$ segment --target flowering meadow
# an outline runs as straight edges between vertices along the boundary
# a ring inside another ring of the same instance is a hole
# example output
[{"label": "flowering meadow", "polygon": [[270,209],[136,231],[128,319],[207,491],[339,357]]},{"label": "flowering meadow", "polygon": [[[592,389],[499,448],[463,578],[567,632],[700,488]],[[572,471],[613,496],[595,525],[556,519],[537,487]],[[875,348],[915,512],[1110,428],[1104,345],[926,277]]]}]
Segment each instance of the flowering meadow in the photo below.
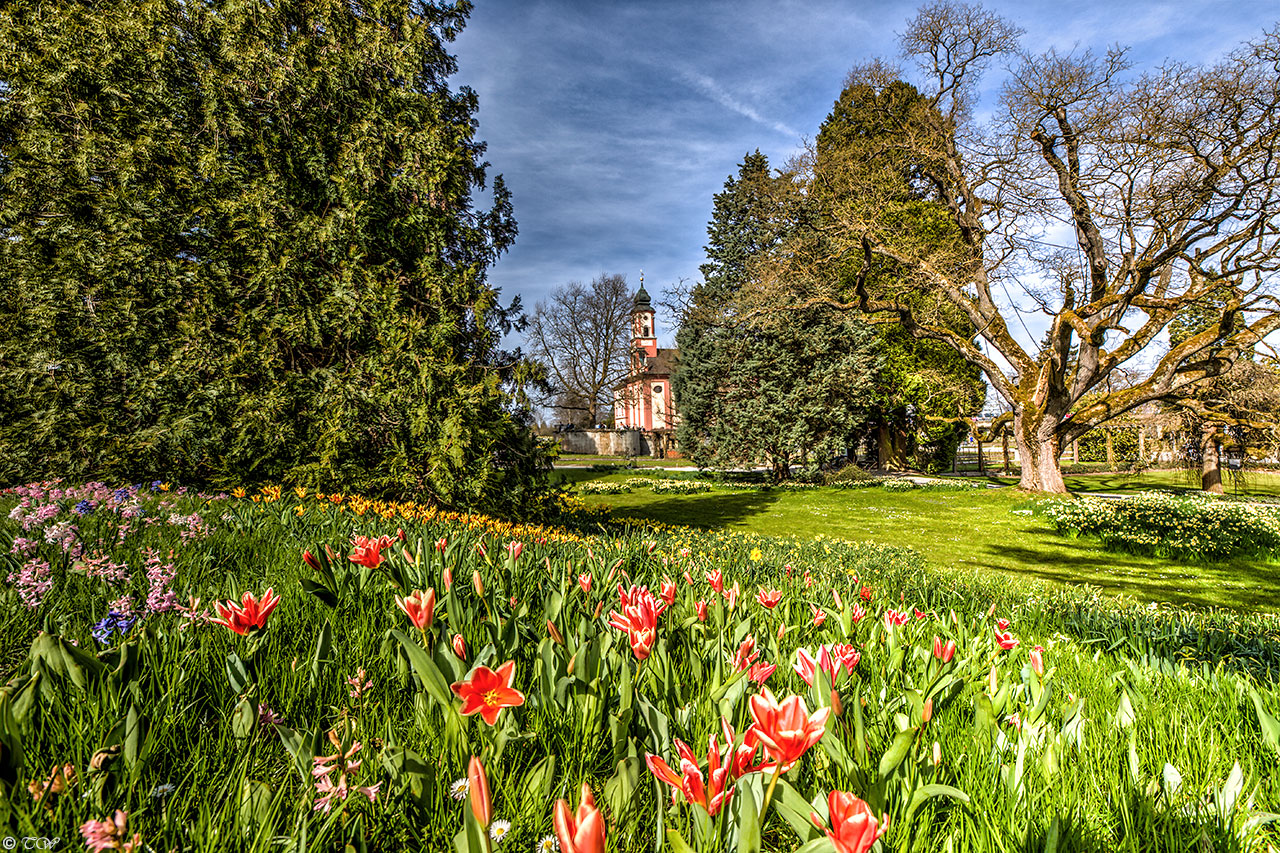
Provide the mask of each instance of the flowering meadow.
[{"label": "flowering meadow", "polygon": [[122,487],[46,482],[0,494],[0,663],[0,820],[12,837],[60,837],[65,850],[236,850],[621,851],[1154,850],[1275,851],[1280,807],[1280,618],[1138,606],[1064,588],[925,569],[912,549],[614,522],[569,501],[559,527],[539,527],[345,495],[266,488],[254,494],[199,494],[165,483]]}]

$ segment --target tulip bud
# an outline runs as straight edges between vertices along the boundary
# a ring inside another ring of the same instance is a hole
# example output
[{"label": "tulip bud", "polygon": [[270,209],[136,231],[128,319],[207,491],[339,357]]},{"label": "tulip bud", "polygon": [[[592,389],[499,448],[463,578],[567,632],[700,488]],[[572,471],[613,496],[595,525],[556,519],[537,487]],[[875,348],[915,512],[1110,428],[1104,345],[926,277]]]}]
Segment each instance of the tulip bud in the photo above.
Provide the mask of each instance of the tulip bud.
[{"label": "tulip bud", "polygon": [[707,603],[705,600],[701,600],[696,603],[696,611],[698,622],[705,622],[707,618]]},{"label": "tulip bud", "polygon": [[784,623],[780,624],[777,632],[777,639],[780,640],[784,637],[787,630],[787,625]]},{"label": "tulip bud", "polygon": [[922,723],[925,724],[929,723],[932,717],[933,709],[933,701],[931,697],[924,702],[922,714]]},{"label": "tulip bud", "polygon": [[464,638],[459,634],[455,634],[452,640],[452,647],[456,655],[461,659],[465,660],[466,656],[466,646]]},{"label": "tulip bud", "polygon": [[940,765],[941,757],[940,745],[938,741],[934,741],[932,748],[932,753],[933,765],[936,766]]},{"label": "tulip bud", "polygon": [[398,528],[396,534],[398,541],[402,544],[406,542],[407,538],[406,534],[403,528]]},{"label": "tulip bud", "polygon": [[438,552],[442,553],[446,550],[448,546],[448,542],[446,538],[442,537],[435,542],[435,548]]},{"label": "tulip bud", "polygon": [[417,564],[407,547],[402,547],[402,555],[406,562],[413,564]]},{"label": "tulip bud", "polygon": [[838,610],[843,610],[843,603],[842,598],[838,590],[833,589],[832,593],[835,604]]},{"label": "tulip bud", "polygon": [[553,641],[561,645],[564,645],[564,639],[556,626],[549,618],[546,623],[548,632]]},{"label": "tulip bud", "polygon": [[833,689],[831,691],[831,705],[833,714],[838,717],[842,715],[842,703],[837,690]]},{"label": "tulip bud", "polygon": [[487,829],[491,821],[492,811],[487,775],[478,757],[472,756],[469,764],[468,775],[470,802],[472,812],[482,829]]},{"label": "tulip bud", "polygon": [[478,570],[473,570],[472,584],[477,596],[483,597],[484,593],[484,584],[481,576]]},{"label": "tulip bud", "polygon": [[442,577],[443,584],[446,590],[447,591],[451,590],[453,584],[452,569],[450,568],[445,568]]},{"label": "tulip bud", "polygon": [[1037,675],[1043,676],[1044,672],[1044,667],[1042,655],[1043,650],[1039,645],[1033,648],[1029,654],[1030,663],[1033,670]]},{"label": "tulip bud", "polygon": [[302,556],[305,563],[314,570],[320,571],[320,565],[318,559],[308,550],[303,550]]},{"label": "tulip bud", "polygon": [[652,554],[656,547],[657,543],[653,541],[648,541],[645,543],[646,553],[648,554]]},{"label": "tulip bud", "polygon": [[593,618],[599,618],[602,611],[604,605],[604,601],[602,599],[597,605],[593,614]]},{"label": "tulip bud", "polygon": [[572,675],[574,674],[576,666],[576,652],[571,658],[567,666],[567,674]]}]

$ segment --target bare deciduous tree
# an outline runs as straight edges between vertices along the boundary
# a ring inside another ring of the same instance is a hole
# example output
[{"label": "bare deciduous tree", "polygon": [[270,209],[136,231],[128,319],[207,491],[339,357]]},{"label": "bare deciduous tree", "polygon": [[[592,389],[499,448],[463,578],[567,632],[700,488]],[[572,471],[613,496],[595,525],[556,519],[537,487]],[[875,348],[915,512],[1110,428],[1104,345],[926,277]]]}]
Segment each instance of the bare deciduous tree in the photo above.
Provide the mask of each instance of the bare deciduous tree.
[{"label": "bare deciduous tree", "polygon": [[[1133,73],[1124,52],[1019,53],[1019,29],[977,6],[943,2],[922,8],[900,39],[905,55],[919,63],[925,106],[905,117],[886,114],[902,131],[875,136],[876,149],[825,157],[814,151],[797,163],[799,179],[834,199],[822,222],[821,253],[800,261],[852,270],[837,278],[782,269],[759,296],[776,302],[780,288],[804,287],[799,303],[827,302],[892,318],[917,337],[945,341],[982,370],[1011,410],[1025,490],[1065,492],[1058,459],[1061,448],[1090,429],[1148,402],[1178,400],[1224,372],[1280,324],[1274,287],[1280,256],[1280,30],[1272,31],[1209,67],[1170,63],[1144,74]],[[1134,382],[1114,383],[1119,371],[1154,353],[1151,345],[1180,310],[1220,290],[1229,281],[1217,323],[1171,347]],[[968,317],[987,346],[982,348],[921,312],[913,295],[925,290],[942,295]],[[993,60],[1009,60],[997,115],[984,125],[973,118],[978,80]],[[1046,347],[1026,348],[1014,334],[1011,305],[1042,311],[1050,322]],[[852,74],[878,92],[899,76],[897,70],[877,63]],[[906,217],[935,219],[941,239],[921,238],[922,229],[901,227]],[[907,161],[911,169],[877,166]]]},{"label": "bare deciduous tree", "polygon": [[553,393],[551,405],[562,421],[577,424],[595,424],[603,421],[605,413],[612,404],[614,386],[627,376],[630,364],[632,295],[623,275],[600,274],[588,285],[574,281],[555,290],[548,301],[537,303],[526,333],[530,354],[546,366]]}]

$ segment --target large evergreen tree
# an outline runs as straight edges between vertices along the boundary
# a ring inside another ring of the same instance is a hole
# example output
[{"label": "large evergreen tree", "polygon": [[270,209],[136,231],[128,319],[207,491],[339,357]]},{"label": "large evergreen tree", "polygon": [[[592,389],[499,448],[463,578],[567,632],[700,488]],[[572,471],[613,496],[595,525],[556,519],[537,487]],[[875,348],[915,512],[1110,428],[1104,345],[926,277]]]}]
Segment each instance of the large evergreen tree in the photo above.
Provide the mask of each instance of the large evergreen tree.
[{"label": "large evergreen tree", "polygon": [[757,151],[745,157],[737,176],[727,178],[723,191],[714,197],[713,217],[708,226],[707,263],[701,266],[702,280],[693,289],[677,335],[681,363],[671,383],[680,417],[678,435],[681,448],[700,464],[733,465],[768,460],[779,477],[788,476],[792,462],[818,459],[842,451],[851,434],[863,421],[876,359],[870,352],[871,334],[864,324],[821,307],[784,318],[742,315],[736,308],[736,295],[794,222],[794,207],[802,200],[798,194],[787,197],[787,178],[772,176],[766,156]]},{"label": "large evergreen tree", "polygon": [[199,483],[273,481],[428,496],[448,505],[501,509],[528,505],[546,465],[508,388],[524,362],[497,347],[519,310],[501,306],[485,271],[516,235],[508,193],[497,177],[490,210],[476,210],[471,195],[486,184],[483,145],[475,139],[476,96],[447,85],[456,64],[445,48],[464,24],[470,3],[439,4],[405,0],[280,0],[272,4],[151,0],[48,3],[20,0],[0,10],[0,297],[0,481],[39,477],[172,478]]},{"label": "large evergreen tree", "polygon": [[[883,316],[867,318],[875,322],[881,366],[876,375],[870,430],[881,467],[900,468],[915,462],[928,469],[950,467],[956,448],[968,429],[963,420],[976,414],[983,404],[986,389],[980,371],[943,342],[912,338],[894,318]],[[911,84],[895,80],[878,89],[855,77],[843,89],[817,134],[814,155],[824,167],[827,160],[866,164],[868,168],[895,172],[899,180],[885,183],[897,194],[892,200],[899,212],[898,229],[910,229],[937,241],[958,242],[941,209],[930,198],[920,163],[908,156],[894,139],[905,132],[927,132],[914,124],[913,115],[929,106]],[[801,247],[812,275],[837,282],[855,279],[866,259],[833,251],[827,236],[834,208],[842,202],[820,181],[807,194],[808,227],[793,246]],[[972,342],[976,331],[959,310],[934,294],[923,292],[909,296],[917,310]],[[867,278],[874,293],[890,288],[903,271],[890,261],[874,258],[875,271]],[[852,287],[836,286],[844,298],[853,299]]]}]

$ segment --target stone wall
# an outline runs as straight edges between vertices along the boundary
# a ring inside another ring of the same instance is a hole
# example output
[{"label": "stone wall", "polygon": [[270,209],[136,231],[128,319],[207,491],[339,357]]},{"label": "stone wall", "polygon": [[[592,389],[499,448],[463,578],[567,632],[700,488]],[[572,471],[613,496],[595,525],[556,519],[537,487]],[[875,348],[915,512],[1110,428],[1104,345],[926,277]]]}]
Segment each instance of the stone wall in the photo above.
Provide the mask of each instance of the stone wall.
[{"label": "stone wall", "polygon": [[665,431],[646,431],[635,429],[576,429],[553,434],[553,438],[558,441],[562,453],[588,454],[625,457],[630,456],[643,456],[674,455],[674,436]]}]

